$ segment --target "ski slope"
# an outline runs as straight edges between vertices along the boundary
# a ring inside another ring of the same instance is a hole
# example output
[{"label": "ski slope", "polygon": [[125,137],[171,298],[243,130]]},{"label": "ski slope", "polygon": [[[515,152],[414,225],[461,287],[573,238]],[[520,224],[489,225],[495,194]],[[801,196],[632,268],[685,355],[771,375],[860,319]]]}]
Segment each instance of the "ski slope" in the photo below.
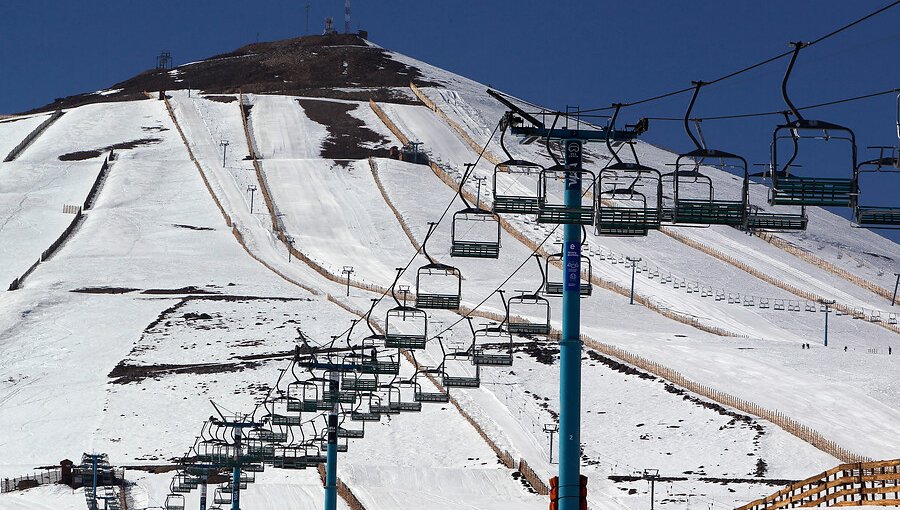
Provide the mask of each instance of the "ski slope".
[{"label": "ski slope", "polygon": [[[449,256],[451,221],[464,202],[429,167],[385,159],[371,160],[385,193],[379,191],[370,162],[324,159],[321,153],[331,133],[309,117],[293,96],[248,95],[250,136],[267,182],[258,182],[238,102],[207,97],[197,91],[169,91],[169,102],[188,147],[161,100],[86,105],[69,111],[13,163],[0,163],[0,284],[20,275],[67,225],[61,205],[82,203],[103,156],[76,162],[59,161],[62,155],[120,147],[97,201],[73,236],[29,277],[21,290],[0,293],[0,475],[12,476],[89,451],[104,451],[116,465],[168,464],[188,450],[215,401],[229,411],[249,412],[268,393],[301,337],[321,345],[343,330],[380,295],[360,286],[390,287],[398,267],[410,266],[399,282],[415,288],[415,270],[427,262],[400,225],[405,222],[416,243],[424,243],[429,224],[446,214],[427,242],[429,256],[462,270],[463,304],[496,315],[505,310],[494,289],[535,291],[540,274],[529,247],[504,229],[499,259],[460,259]],[[634,291],[659,306],[737,335],[719,336],[671,319],[598,285],[581,303],[584,334],[675,369],[690,379],[785,414],[860,455],[884,459],[898,456],[900,405],[896,355],[884,352],[899,345],[897,334],[869,322],[832,315],[829,348],[820,346],[824,313],[745,306],[692,291],[701,287],[758,299],[800,300],[788,291],[657,231],[642,239],[600,238],[588,230],[586,249],[595,277],[627,289],[632,273],[624,257],[642,257]],[[833,466],[838,460],[763,420],[720,407],[588,350],[583,358],[583,442],[592,508],[643,508],[647,495],[646,483],[610,480],[648,467],[685,479],[657,487],[660,507],[681,508],[690,503],[729,508],[774,491],[769,479],[798,479]],[[369,510],[404,508],[545,508],[547,499],[531,493],[451,404],[425,404],[424,409],[366,425],[366,436],[340,456],[338,474]],[[555,473],[543,424],[555,422],[558,410],[556,346],[553,341],[517,338],[514,366],[482,370],[482,387],[452,393],[496,445],[531,465],[544,480]],[[713,227],[676,232],[793,286],[857,307],[891,313],[890,304],[882,297],[736,229]],[[783,237],[836,265],[888,288],[900,253],[896,245],[826,211],[811,208],[809,232]],[[445,86],[424,91],[479,143],[486,142],[503,110],[478,84],[396,54]],[[456,180],[478,156],[439,116],[424,106],[380,104],[386,114]],[[321,508],[323,494],[317,472],[267,469],[242,495],[247,508]],[[415,358],[428,367],[442,362],[441,348],[460,348],[472,340],[467,324],[458,313],[435,311],[430,332],[445,331]],[[84,494],[47,487],[0,496],[0,509],[82,508]],[[171,476],[128,470],[136,508],[161,505]],[[508,217],[512,230],[553,253],[559,233],[530,219]],[[0,140],[15,145],[39,119],[0,122]],[[364,102],[349,113],[392,144],[397,142]],[[663,167],[675,156],[643,142],[636,147],[643,163]],[[549,164],[545,148],[507,141],[514,155]],[[292,257],[271,227],[275,222],[294,238],[294,247],[322,269]],[[488,205],[493,165],[483,158],[472,175],[488,178],[480,193]],[[717,186],[734,191],[734,177],[709,168]],[[595,170],[609,158],[602,146],[588,152]],[[395,302],[388,296],[375,307],[376,323]],[[355,268],[348,296],[340,272],[345,265]],[[272,191],[274,219],[261,198],[263,185]],[[559,329],[560,302],[551,306],[551,324]],[[762,203],[763,188],[753,186],[753,202]],[[460,364],[452,368],[472,376],[474,367]],[[412,376],[414,367],[403,360],[402,374]],[[503,156],[495,136],[488,150]],[[465,187],[477,194],[474,178]],[[526,178],[520,189],[537,185]]]}]

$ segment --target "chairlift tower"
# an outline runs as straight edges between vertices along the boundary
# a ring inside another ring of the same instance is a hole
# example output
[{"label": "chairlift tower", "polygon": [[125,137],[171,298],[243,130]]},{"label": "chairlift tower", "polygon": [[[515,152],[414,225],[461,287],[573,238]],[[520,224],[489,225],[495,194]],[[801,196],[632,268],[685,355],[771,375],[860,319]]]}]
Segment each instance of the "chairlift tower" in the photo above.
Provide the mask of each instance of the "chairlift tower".
[{"label": "chairlift tower", "polygon": [[156,69],[163,70],[168,70],[172,68],[172,57],[170,51],[161,51],[156,60]]},{"label": "chairlift tower", "polygon": [[[604,142],[608,140],[625,141],[633,139],[639,134],[638,130],[617,130],[613,127],[597,128],[581,123],[576,109],[573,115],[567,113],[564,127],[556,127],[560,114],[556,113],[554,123],[548,128],[544,123],[490,89],[488,93],[529,124],[510,122],[509,127],[512,134],[532,138],[544,138],[550,151],[552,141],[559,142],[563,150],[563,161],[559,162],[551,150],[556,166],[552,168],[554,177],[561,175],[564,180],[564,203],[562,207],[556,204],[546,204],[540,192],[538,198],[538,222],[563,224],[564,230],[562,257],[563,268],[562,297],[562,334],[560,340],[560,388],[558,497],[556,502],[558,510],[579,510],[581,505],[581,481],[580,468],[581,452],[580,429],[581,405],[581,364],[582,342],[580,336],[581,297],[582,233],[585,224],[593,222],[593,207],[589,216],[585,214],[582,204],[583,181],[587,180],[588,191],[593,191],[592,173],[582,170],[583,143],[590,141]],[[544,169],[542,179],[551,173]],[[574,125],[570,125],[569,116],[574,117]]]}]

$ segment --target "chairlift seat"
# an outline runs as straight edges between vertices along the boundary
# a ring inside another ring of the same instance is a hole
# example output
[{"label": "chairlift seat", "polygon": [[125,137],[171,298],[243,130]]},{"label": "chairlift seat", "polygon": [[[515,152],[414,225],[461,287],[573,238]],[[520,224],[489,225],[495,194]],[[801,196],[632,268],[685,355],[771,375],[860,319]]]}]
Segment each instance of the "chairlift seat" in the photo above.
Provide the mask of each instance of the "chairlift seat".
[{"label": "chairlift seat", "polygon": [[313,399],[301,400],[297,399],[293,399],[288,401],[286,408],[287,412],[314,412],[318,410],[317,400]]},{"label": "chairlift seat", "polygon": [[702,224],[740,226],[744,224],[745,208],[745,202],[739,201],[690,199],[680,199],[675,203],[674,220],[676,224],[686,223],[691,224]]},{"label": "chairlift seat", "polygon": [[414,400],[417,402],[427,402],[444,403],[449,402],[449,398],[450,396],[448,392],[432,392],[416,391],[414,394]]},{"label": "chairlift seat", "polygon": [[442,383],[444,387],[449,388],[455,387],[462,388],[478,388],[480,385],[480,377],[454,376],[450,376],[444,375],[442,379]]},{"label": "chairlift seat", "polygon": [[324,391],[322,394],[322,400],[327,402],[334,403],[353,404],[356,399],[356,391]]},{"label": "chairlift seat", "polygon": [[865,207],[861,206],[857,208],[857,224],[864,227],[873,225],[882,226],[900,226],[900,208],[882,207]]},{"label": "chairlift seat", "polygon": [[637,207],[607,206],[600,206],[598,209],[596,225],[598,234],[605,236],[621,236],[625,237],[646,236],[650,229],[657,229],[661,226],[659,209],[652,209]]},{"label": "chairlift seat", "polygon": [[287,440],[287,433],[283,432],[278,432],[264,429],[260,429],[255,431],[256,438],[261,441],[266,442],[278,443],[283,442]]},{"label": "chairlift seat", "polygon": [[499,243],[491,241],[484,242],[476,241],[457,241],[452,242],[450,255],[453,257],[485,258],[499,258]]},{"label": "chairlift seat", "polygon": [[368,360],[363,362],[361,366],[361,373],[395,375],[399,373],[399,362],[391,361]]},{"label": "chairlift seat", "polygon": [[385,336],[385,346],[389,348],[414,349],[425,349],[427,339],[424,336],[416,334],[406,334],[394,333]]},{"label": "chairlift seat", "polygon": [[353,411],[350,416],[351,421],[367,421],[376,422],[381,420],[381,414],[376,412],[372,412],[371,408],[369,413]]},{"label": "chairlift seat", "polygon": [[391,410],[403,412],[417,412],[421,411],[422,407],[422,403],[417,401],[415,402],[390,402],[389,407]]},{"label": "chairlift seat", "polygon": [[271,414],[269,416],[271,425],[292,426],[298,426],[302,425],[302,420],[300,416],[291,416],[287,415]]},{"label": "chairlift seat", "polygon": [[482,350],[476,350],[472,359],[473,364],[483,366],[513,366],[513,355],[510,353],[487,353]]},{"label": "chairlift seat", "polygon": [[344,377],[342,380],[341,385],[345,390],[362,391],[373,391],[377,389],[378,383],[377,379],[367,379],[351,377]]},{"label": "chairlift seat", "polygon": [[364,429],[351,429],[340,427],[337,430],[337,436],[345,438],[352,438],[356,439],[365,437]]},{"label": "chairlift seat", "polygon": [[813,178],[790,176],[783,176],[774,178],[774,186],[771,191],[769,201],[773,205],[838,206],[852,206],[856,191],[856,181],[852,178]]},{"label": "chairlift seat", "polygon": [[748,216],[747,227],[752,230],[798,231],[806,230],[808,222],[807,216],[800,214],[772,213],[771,212],[751,212]]}]

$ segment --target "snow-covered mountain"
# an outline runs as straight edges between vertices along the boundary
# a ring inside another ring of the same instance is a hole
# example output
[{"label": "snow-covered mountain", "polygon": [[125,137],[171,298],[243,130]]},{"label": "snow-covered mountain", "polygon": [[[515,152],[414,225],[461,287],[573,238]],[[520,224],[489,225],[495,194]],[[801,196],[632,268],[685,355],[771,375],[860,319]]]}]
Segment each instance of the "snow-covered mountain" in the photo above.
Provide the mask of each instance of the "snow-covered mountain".
[{"label": "snow-covered mountain", "polygon": [[[418,251],[431,223],[463,206],[452,187],[469,163],[479,161],[464,190],[489,200],[495,157],[504,156],[494,129],[505,110],[480,84],[350,36],[333,36],[255,44],[211,59],[146,73],[93,94],[65,98],[32,113],[0,120],[0,155],[16,155],[0,165],[0,287],[0,350],[0,478],[12,478],[91,450],[108,453],[112,462],[129,467],[131,509],[162,505],[171,475],[140,471],[138,466],[171,464],[191,445],[215,402],[231,412],[248,412],[270,391],[300,339],[323,345],[345,330],[393,282],[396,267],[410,266],[397,283],[415,288],[415,269],[427,262]],[[811,207],[806,233],[751,235],[729,227],[671,228],[640,238],[599,237],[588,229],[585,249],[591,261],[594,290],[583,302],[583,472],[588,475],[590,508],[639,508],[647,504],[649,484],[634,473],[659,468],[656,506],[731,508],[840,463],[845,458],[895,459],[900,453],[897,307],[891,306],[900,246],[824,210]],[[556,473],[543,425],[558,418],[558,365],[554,340],[521,338],[513,367],[482,369],[480,389],[452,389],[455,401],[372,423],[339,459],[339,476],[367,508],[539,509],[548,502],[498,459],[492,446],[528,463],[544,481]],[[450,213],[428,239],[428,254],[461,270],[463,306],[491,315],[505,310],[495,289],[521,266],[503,287],[509,295],[539,287],[540,273],[529,257],[539,242],[552,254],[561,235],[525,216],[506,216],[499,259],[450,258]],[[320,508],[323,496],[317,472],[266,469],[242,496],[245,508]],[[0,509],[83,508],[84,496],[46,487],[0,495]],[[422,365],[440,364],[442,347],[472,341],[463,321],[415,355]],[[403,138],[420,141],[435,165],[431,168],[386,157]],[[640,141],[635,148],[644,165],[666,168],[676,155]],[[506,137],[512,155],[550,166],[549,154],[540,143],[523,145]],[[709,168],[717,194],[736,193],[742,183],[730,174]],[[588,146],[588,170],[598,171],[610,157],[604,145]],[[817,298],[835,300],[827,348],[822,345],[824,318]],[[429,313],[434,332],[461,321],[456,312]],[[627,294],[633,274],[626,257],[641,257],[634,289],[640,304],[630,305]],[[752,185],[752,202],[765,203],[765,187]],[[380,322],[394,301],[387,299],[373,312]],[[497,186],[536,186],[500,176]],[[560,301],[552,301],[552,325],[559,328]],[[343,268],[353,266],[348,296]],[[35,131],[39,134],[21,151],[14,150]]]}]

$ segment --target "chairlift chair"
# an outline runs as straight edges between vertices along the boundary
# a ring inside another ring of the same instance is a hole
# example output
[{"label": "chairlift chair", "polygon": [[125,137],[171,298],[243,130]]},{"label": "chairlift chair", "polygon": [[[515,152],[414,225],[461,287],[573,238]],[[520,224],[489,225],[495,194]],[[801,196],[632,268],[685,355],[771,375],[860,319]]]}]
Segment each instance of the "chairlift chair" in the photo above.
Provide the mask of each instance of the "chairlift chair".
[{"label": "chairlift chair", "polygon": [[422,309],[444,309],[455,310],[459,308],[461,299],[461,288],[462,276],[460,271],[456,268],[433,260],[426,250],[427,243],[437,224],[431,223],[421,249],[429,263],[418,269],[416,279],[415,306]]},{"label": "chairlift chair", "polygon": [[[443,369],[441,374],[442,378],[441,383],[444,388],[478,388],[480,385],[480,365],[474,365],[474,375],[471,375],[466,365],[471,365],[474,348],[474,343],[470,344],[467,348],[463,349],[456,347],[446,350],[442,339],[438,338],[439,344],[442,350],[443,356],[440,366]],[[470,329],[474,330],[471,325],[471,317],[465,317],[470,324]],[[460,368],[459,372],[455,369]]]},{"label": "chairlift chair", "polygon": [[[673,210],[672,223],[676,225],[724,225],[740,227],[744,225],[748,208],[747,190],[749,185],[749,178],[746,161],[740,156],[716,150],[701,148],[678,156],[676,160],[676,169],[672,176],[673,184]],[[739,172],[744,174],[740,200],[723,200],[715,198],[715,190],[710,177],[701,173],[698,163],[711,158],[734,161]],[[700,194],[696,195],[686,190],[686,184],[701,188]]]},{"label": "chairlift chair", "polygon": [[[413,383],[404,383],[395,383],[389,390],[389,396],[388,405],[391,411],[406,412],[420,412],[423,404],[419,401],[415,401],[414,396],[415,387]],[[410,388],[410,399],[404,399],[403,396],[402,388]]]},{"label": "chairlift chair", "polygon": [[[793,104],[787,94],[787,83],[799,53],[805,45],[799,42],[794,44],[793,55],[782,82],[782,95],[795,120],[776,127],[773,133],[772,152],[772,186],[769,196],[769,202],[773,205],[834,206],[855,207],[858,188],[856,175],[857,161],[857,152],[854,132],[849,128],[829,122],[805,119]],[[796,151],[791,159],[781,166],[778,156],[778,141],[789,137],[795,144],[798,139],[841,140],[848,142],[852,164],[849,170],[851,177],[807,177],[790,174],[790,167],[797,155]]]},{"label": "chairlift chair", "polygon": [[[596,234],[603,236],[647,236],[649,229],[659,229],[662,207],[662,181],[660,172],[639,163],[633,144],[629,142],[635,162],[623,162],[612,145],[611,139],[607,136],[606,145],[613,158],[612,163],[599,172],[597,177]],[[617,103],[608,128],[612,132],[622,105]]]},{"label": "chairlift chair", "polygon": [[225,493],[219,488],[215,488],[213,496],[213,503],[216,505],[227,505],[232,503],[232,497],[231,493]]},{"label": "chairlift chair", "polygon": [[[468,375],[451,375],[446,366],[446,357],[444,361],[445,368],[442,380],[442,385],[446,388],[476,388],[480,387],[480,364],[475,364],[475,372],[474,376]],[[471,361],[472,357],[471,354],[466,357]]]},{"label": "chairlift chair", "polygon": [[[748,164],[743,157],[730,153],[704,147],[691,130],[689,124],[690,115],[704,82],[694,82],[694,92],[684,117],[684,129],[695,146],[695,150],[677,155],[674,172],[666,176],[671,178],[673,187],[673,204],[671,222],[676,225],[725,225],[739,227],[744,227],[748,208],[749,182]],[[718,160],[721,166],[734,170],[742,180],[739,200],[725,200],[717,198],[711,178],[701,172],[700,167],[708,160]]]},{"label": "chairlift chair", "polygon": [[[537,220],[539,223],[591,225],[594,221],[594,208],[593,199],[582,201],[581,207],[568,207],[561,200],[566,188],[576,183],[581,183],[581,195],[592,197],[595,185],[595,175],[589,170],[568,168],[564,165],[555,165],[541,171],[538,189],[538,204],[539,208]],[[550,195],[561,194],[556,198]]]},{"label": "chairlift chair", "polygon": [[[551,309],[550,302],[539,294],[540,288],[536,292],[525,292],[506,300],[501,291],[501,297],[504,301],[506,316],[505,322],[509,333],[523,335],[548,335],[551,330]],[[544,268],[541,263],[539,254],[533,254],[541,274],[541,287],[543,287],[543,282],[546,278]],[[536,317],[536,320],[531,320],[527,317]]]},{"label": "chairlift chair", "polygon": [[[522,335],[547,335],[551,332],[550,315],[551,311],[550,302],[545,298],[536,293],[525,293],[509,298],[507,305],[507,328],[510,333]],[[538,318],[534,320],[529,320],[523,317],[536,314]]]},{"label": "chairlift chair", "polygon": [[487,326],[473,331],[473,346],[472,363],[475,365],[486,366],[511,366],[513,363],[513,340],[510,332],[501,326],[496,325],[492,326]]},{"label": "chairlift chair", "polygon": [[[651,229],[658,229],[661,222],[662,198],[662,181],[660,171],[634,163],[616,163],[607,167],[599,172],[595,227],[598,236],[621,236],[625,237],[646,236]],[[653,194],[649,196],[638,189],[652,190]],[[647,181],[650,186],[644,186],[643,181]]]},{"label": "chairlift chair", "polygon": [[[508,111],[501,122],[500,145],[508,159],[499,163],[495,166],[493,176],[493,213],[498,214],[504,213],[519,214],[537,214],[539,209],[536,183],[531,183],[531,192],[521,191],[530,187],[518,179],[520,177],[534,176],[538,177],[543,169],[541,165],[525,160],[514,158],[509,152],[505,145],[505,135],[512,113]],[[498,180],[499,175],[506,175],[510,184],[506,189],[516,191],[517,193],[501,190]]]},{"label": "chairlift chair", "polygon": [[[881,150],[879,158],[862,162],[857,167],[857,178],[861,185],[864,175],[867,182],[869,176],[874,176],[893,178],[894,186],[898,186],[900,182],[900,151],[892,147],[876,147]],[[873,229],[900,229],[900,206],[878,206],[863,204],[858,199],[855,210],[856,226]],[[885,151],[890,149],[890,155],[885,157]]]},{"label": "chairlift chair", "polygon": [[166,496],[165,505],[165,510],[185,510],[185,497],[181,494],[170,494]]},{"label": "chairlift chair", "polygon": [[367,404],[368,410],[362,410],[363,402],[361,401],[357,407],[352,410],[350,417],[351,421],[369,421],[376,422],[381,420],[381,413],[377,411],[377,406],[379,406],[381,401],[381,396],[370,393]]},{"label": "chairlift chair", "polygon": [[[551,265],[559,264],[563,265],[565,261],[564,253],[560,252],[546,257],[544,268],[545,279],[544,286],[544,294],[552,296],[563,296],[564,284],[562,277],[558,280],[551,278],[550,271]],[[579,278],[579,292],[582,297],[586,297],[592,295],[592,286],[591,282],[592,274],[592,270],[590,258],[584,255],[580,255],[580,260],[582,276],[587,272],[587,281]]]},{"label": "chairlift chair", "polygon": [[414,307],[399,305],[387,311],[385,322],[385,346],[389,348],[416,349],[425,348],[427,339],[427,314],[422,310]]},{"label": "chairlift chair", "polygon": [[348,391],[352,391],[362,393],[368,393],[376,390],[378,386],[378,378],[374,375],[352,374],[345,374],[341,380],[341,388]]},{"label": "chairlift chair", "polygon": [[451,249],[450,256],[455,257],[480,258],[499,258],[501,224],[498,216],[490,211],[476,207],[467,207],[454,213],[451,226]]},{"label": "chairlift chair", "polygon": [[449,402],[450,396],[448,387],[440,388],[435,388],[428,376],[430,374],[442,380],[444,376],[443,369],[419,369],[414,376],[413,383],[415,387],[414,392],[414,399],[416,402],[431,403],[444,403]]}]

